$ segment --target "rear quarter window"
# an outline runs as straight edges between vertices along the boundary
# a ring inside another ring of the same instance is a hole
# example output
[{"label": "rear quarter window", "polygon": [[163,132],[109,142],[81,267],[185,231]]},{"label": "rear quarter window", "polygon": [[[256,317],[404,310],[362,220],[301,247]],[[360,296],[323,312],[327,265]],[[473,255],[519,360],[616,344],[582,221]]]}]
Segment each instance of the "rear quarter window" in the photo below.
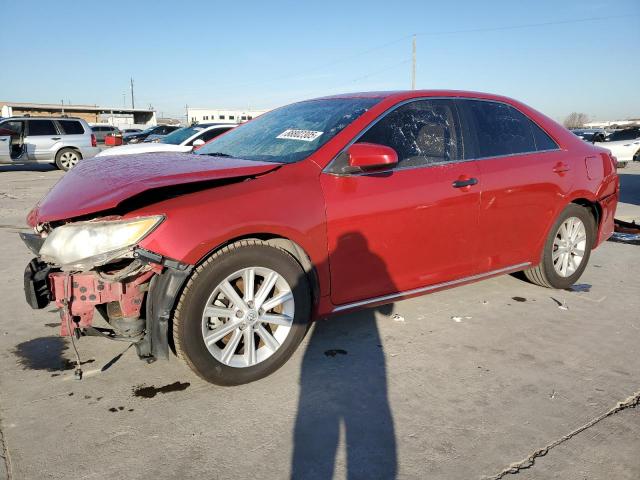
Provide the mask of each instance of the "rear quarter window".
[{"label": "rear quarter window", "polygon": [[58,122],[64,134],[72,135],[75,134],[84,134],[85,132],[83,127],[81,123],[77,121],[69,120],[60,120]]}]

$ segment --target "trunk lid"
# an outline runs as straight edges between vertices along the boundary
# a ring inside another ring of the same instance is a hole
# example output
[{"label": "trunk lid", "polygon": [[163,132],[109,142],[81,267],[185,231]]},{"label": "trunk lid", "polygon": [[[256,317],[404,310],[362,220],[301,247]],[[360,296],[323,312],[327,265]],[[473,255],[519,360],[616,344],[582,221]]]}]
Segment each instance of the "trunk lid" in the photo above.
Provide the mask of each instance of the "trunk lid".
[{"label": "trunk lid", "polygon": [[114,208],[123,201],[148,190],[176,185],[235,178],[244,178],[262,174],[277,169],[281,164],[276,163],[178,153],[159,153],[155,154],[112,156],[101,157],[81,161],[61,179],[49,191],[30,213],[27,219],[29,225],[34,226],[39,223],[70,219]]}]

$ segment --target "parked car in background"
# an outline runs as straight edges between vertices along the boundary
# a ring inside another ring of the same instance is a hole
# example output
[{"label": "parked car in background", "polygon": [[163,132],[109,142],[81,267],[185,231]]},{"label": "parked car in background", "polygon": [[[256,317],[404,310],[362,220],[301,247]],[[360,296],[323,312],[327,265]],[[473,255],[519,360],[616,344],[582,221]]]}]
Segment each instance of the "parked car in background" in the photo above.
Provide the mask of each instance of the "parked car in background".
[{"label": "parked car in background", "polygon": [[0,163],[24,163],[28,162],[43,163],[52,163],[62,170],[68,170],[76,165],[80,160],[93,157],[99,152],[96,137],[88,123],[84,120],[79,118],[59,117],[11,117],[0,121]]},{"label": "parked car in background", "polygon": [[588,142],[599,142],[604,141],[608,133],[603,129],[571,129],[570,131],[579,137]]},{"label": "parked car in background", "polygon": [[120,130],[116,127],[109,125],[95,125],[91,127],[91,128],[96,137],[96,140],[100,143],[104,143],[105,137],[108,135],[119,135],[121,134]]},{"label": "parked car in background", "polygon": [[113,327],[113,335],[134,343],[140,358],[168,359],[170,340],[178,355],[203,379],[225,386],[251,382],[274,372],[290,358],[314,319],[456,286],[520,270],[530,281],[544,287],[566,289],[578,280],[586,267],[592,250],[612,235],[619,185],[613,158],[607,150],[586,143],[549,118],[513,99],[487,94],[443,90],[359,93],[309,100],[275,109],[212,140],[190,155],[178,153],[106,157],[100,162],[85,162],[55,185],[30,213],[27,220],[35,234],[21,236],[37,257],[27,266],[24,283],[28,304],[43,309],[52,299],[59,308],[63,336],[91,327],[96,306]]},{"label": "parked car in background", "polygon": [[137,128],[127,128],[125,129],[121,129],[121,131],[123,135],[127,134],[138,133],[142,132],[144,130]]},{"label": "parked car in background", "polygon": [[166,135],[182,127],[177,126],[168,125],[159,125],[145,129],[141,132],[137,133],[123,135],[123,143],[126,144],[135,143],[139,143],[143,141],[151,135]]},{"label": "parked car in background", "polygon": [[117,155],[125,155],[143,153],[172,152],[178,152],[187,153],[211,140],[219,135],[228,131],[236,126],[236,124],[230,125],[218,125],[205,126],[197,125],[190,127],[185,127],[177,130],[153,142],[144,142],[136,144],[130,144],[103,150],[95,157],[101,157]]},{"label": "parked car in background", "polygon": [[623,168],[636,157],[640,154],[640,127],[633,127],[616,131],[612,133],[601,142],[597,142],[597,145],[605,148],[611,152],[617,159],[618,167]]}]

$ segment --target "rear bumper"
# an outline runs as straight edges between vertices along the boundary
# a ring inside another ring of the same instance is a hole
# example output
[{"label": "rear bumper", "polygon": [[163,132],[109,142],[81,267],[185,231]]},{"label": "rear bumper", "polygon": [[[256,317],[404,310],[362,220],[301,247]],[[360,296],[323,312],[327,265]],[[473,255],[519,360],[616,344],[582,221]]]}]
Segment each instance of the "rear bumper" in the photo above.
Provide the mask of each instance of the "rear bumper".
[{"label": "rear bumper", "polygon": [[601,219],[595,246],[598,246],[612,236],[614,229],[614,219],[618,201],[618,192],[617,192],[599,201],[602,212],[601,213]]},{"label": "rear bumper", "polygon": [[99,147],[79,147],[78,150],[79,150],[81,154],[83,159],[86,159],[95,157],[101,150]]}]

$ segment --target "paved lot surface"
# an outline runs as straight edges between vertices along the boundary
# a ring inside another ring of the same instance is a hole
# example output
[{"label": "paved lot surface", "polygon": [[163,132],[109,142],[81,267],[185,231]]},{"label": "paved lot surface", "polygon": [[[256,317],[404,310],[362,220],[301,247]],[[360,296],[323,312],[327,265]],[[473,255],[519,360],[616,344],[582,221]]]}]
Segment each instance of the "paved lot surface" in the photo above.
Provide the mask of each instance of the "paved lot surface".
[{"label": "paved lot surface", "polygon": [[[84,337],[79,344],[86,374],[83,382],[74,381],[68,340],[57,337],[59,319],[51,307],[36,312],[26,307],[22,292],[22,271],[30,256],[17,237],[28,210],[62,173],[0,166],[0,296],[3,300],[0,322],[0,421],[12,479],[217,478],[277,479],[284,478],[334,478],[469,479],[492,475],[574,430],[640,390],[640,247],[608,242],[596,251],[576,291],[554,291],[533,286],[509,275],[395,304],[390,308],[345,315],[317,324],[291,361],[271,377],[257,383],[233,388],[214,387],[199,380],[178,359],[146,365],[130,350],[112,363],[124,350],[123,344]],[[526,479],[639,479],[640,470],[640,407],[620,411],[552,450],[517,476]],[[628,217],[637,217],[640,210],[639,164],[622,172],[624,185],[637,185],[622,192]],[[0,457],[0,479],[7,475]]]}]

